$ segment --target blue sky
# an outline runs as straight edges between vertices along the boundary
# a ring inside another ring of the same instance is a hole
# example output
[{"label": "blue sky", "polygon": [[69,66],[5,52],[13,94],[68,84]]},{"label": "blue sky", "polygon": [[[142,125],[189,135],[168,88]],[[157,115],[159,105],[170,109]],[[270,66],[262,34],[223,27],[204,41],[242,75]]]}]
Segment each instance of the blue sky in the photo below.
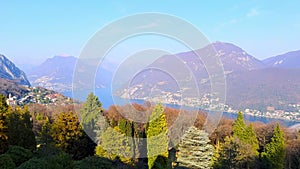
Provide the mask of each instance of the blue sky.
[{"label": "blue sky", "polygon": [[300,38],[300,1],[290,1],[286,2],[278,1],[233,1],[229,0],[225,1],[172,1],[170,0],[162,1],[75,1],[67,0],[63,1],[59,0],[47,1],[26,1],[26,3],[20,3],[23,1],[12,0],[10,1],[0,1],[1,12],[0,19],[0,53],[5,55],[18,65],[27,64],[37,64],[54,55],[62,54],[78,56],[82,48],[89,38],[103,26],[113,21],[122,17],[138,13],[149,12],[160,12],[177,16],[191,23],[199,29],[211,41],[221,41],[233,43],[241,47],[249,53],[257,58],[261,59],[294,50],[300,50],[299,40]]}]

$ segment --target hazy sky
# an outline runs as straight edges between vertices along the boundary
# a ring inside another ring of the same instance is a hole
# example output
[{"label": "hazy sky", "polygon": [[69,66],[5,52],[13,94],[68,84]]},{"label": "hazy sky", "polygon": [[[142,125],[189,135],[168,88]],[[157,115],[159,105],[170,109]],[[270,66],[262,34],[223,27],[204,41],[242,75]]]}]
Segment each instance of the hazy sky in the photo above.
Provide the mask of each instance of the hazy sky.
[{"label": "hazy sky", "polygon": [[294,50],[300,50],[299,40],[300,38],[300,1],[296,0],[287,2],[270,0],[264,0],[236,2],[230,0],[222,1],[176,1],[172,0],[160,1],[99,1],[67,0],[37,1],[20,1],[14,0],[6,1],[2,0],[0,3],[1,12],[0,17],[0,52],[19,65],[24,64],[35,64],[40,63],[47,58],[60,54],[78,56],[82,48],[88,39],[103,26],[113,21],[122,17],[138,13],[149,12],[160,12],[177,16],[184,19],[197,27],[211,41],[221,41],[234,43],[242,48],[252,55],[260,59]]}]

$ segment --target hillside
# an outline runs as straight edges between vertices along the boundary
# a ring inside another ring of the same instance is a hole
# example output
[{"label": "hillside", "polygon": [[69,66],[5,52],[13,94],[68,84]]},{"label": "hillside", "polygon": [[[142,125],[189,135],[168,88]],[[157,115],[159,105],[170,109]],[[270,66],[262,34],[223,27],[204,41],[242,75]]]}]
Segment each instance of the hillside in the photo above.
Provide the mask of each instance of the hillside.
[{"label": "hillside", "polygon": [[0,78],[6,79],[14,81],[18,84],[29,86],[30,86],[30,82],[28,81],[26,76],[24,72],[17,67],[16,67],[14,63],[13,63],[7,58],[3,55],[0,54]]},{"label": "hillside", "polygon": [[[277,109],[281,110],[283,109],[287,110],[290,103],[300,103],[300,88],[298,84],[300,84],[300,69],[286,69],[269,67],[237,46],[227,43],[217,42],[198,50],[181,53],[174,55],[163,56],[148,67],[161,67],[170,70],[171,74],[157,70],[148,71],[144,71],[136,75],[133,80],[115,93],[121,97],[136,98],[161,97],[162,100],[171,100],[175,103],[180,103],[181,96],[178,84],[185,84],[185,93],[191,93],[192,97],[196,91],[192,86],[189,81],[184,78],[180,79],[181,81],[174,79],[173,75],[180,77],[183,72],[180,68],[180,65],[176,66],[175,61],[176,57],[182,60],[196,78],[201,98],[208,94],[212,94],[211,89],[210,79],[205,67],[201,61],[197,57],[196,53],[201,56],[210,55],[218,55],[224,67],[224,74],[226,78],[226,91],[227,95],[226,104],[236,109],[244,109],[249,108],[264,111],[269,106],[273,106]],[[211,46],[215,49],[215,53],[206,53]]]},{"label": "hillside", "polygon": [[40,86],[48,89],[55,90],[59,92],[66,90],[71,90],[72,84],[73,73],[76,62],[76,58],[72,56],[65,57],[63,56],[55,56],[52,58],[48,59],[40,65],[36,67],[29,71],[28,72],[28,77],[30,81],[33,86]]}]

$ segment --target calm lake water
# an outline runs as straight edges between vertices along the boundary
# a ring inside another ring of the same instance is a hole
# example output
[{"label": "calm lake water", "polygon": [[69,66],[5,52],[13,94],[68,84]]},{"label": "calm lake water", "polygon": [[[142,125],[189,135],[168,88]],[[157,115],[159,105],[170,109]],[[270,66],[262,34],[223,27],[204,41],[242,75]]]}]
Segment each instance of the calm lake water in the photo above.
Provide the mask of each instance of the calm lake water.
[{"label": "calm lake water", "polygon": [[[114,104],[119,105],[124,105],[127,103],[135,103],[142,104],[145,102],[142,100],[137,100],[131,99],[133,100],[126,99],[122,99],[118,97],[113,98],[110,90],[104,89],[100,88],[102,89],[96,89],[95,93],[98,97],[101,102],[103,107],[107,109],[112,105]],[[267,123],[278,122],[283,125],[287,127],[300,123],[300,122],[291,121],[287,120],[280,119],[276,119],[264,117],[253,116],[247,115],[245,113],[244,117],[246,121],[253,122],[260,122]],[[72,92],[68,92],[62,93],[65,95],[73,98],[75,95],[76,99],[77,99],[81,101],[85,101],[87,96],[90,92],[86,91],[82,91],[84,92],[78,92],[74,95],[73,96]],[[231,119],[236,119],[237,115],[233,113],[223,112],[223,117]],[[178,109],[181,106],[170,104],[166,104],[165,106]],[[187,109],[189,109],[188,106]]]}]

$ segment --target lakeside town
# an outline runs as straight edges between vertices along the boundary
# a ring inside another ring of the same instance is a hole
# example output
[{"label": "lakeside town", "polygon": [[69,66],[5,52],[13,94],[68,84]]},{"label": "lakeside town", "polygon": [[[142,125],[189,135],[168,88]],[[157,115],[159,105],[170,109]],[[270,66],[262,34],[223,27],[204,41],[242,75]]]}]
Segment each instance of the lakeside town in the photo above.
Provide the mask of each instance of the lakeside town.
[{"label": "lakeside town", "polygon": [[[145,97],[133,98],[139,100],[149,100],[153,102],[161,102],[164,104],[174,105],[178,105],[190,107],[198,107],[203,110],[219,111],[222,110],[225,112],[237,114],[240,110],[241,111],[248,115],[253,116],[271,118],[277,119],[281,119],[293,121],[300,121],[300,103],[290,103],[286,106],[292,111],[283,110],[279,110],[272,106],[267,106],[264,111],[259,110],[251,108],[246,108],[242,110],[235,109],[231,106],[226,104],[220,103],[220,98],[215,98],[210,94],[204,94],[202,98],[198,99],[199,98],[187,97],[181,99],[181,95],[179,91],[175,93],[167,92],[163,90],[159,96]],[[129,99],[133,99],[127,94],[123,94],[120,98]]]},{"label": "lakeside town", "polygon": [[17,105],[19,106],[23,106],[27,104],[34,103],[42,104],[47,105],[66,105],[75,103],[79,103],[79,102],[54,91],[50,90],[40,87],[35,87],[29,88],[28,86],[27,90],[28,91],[21,96],[18,96],[10,94],[8,96],[6,102],[8,105],[13,106]]}]

